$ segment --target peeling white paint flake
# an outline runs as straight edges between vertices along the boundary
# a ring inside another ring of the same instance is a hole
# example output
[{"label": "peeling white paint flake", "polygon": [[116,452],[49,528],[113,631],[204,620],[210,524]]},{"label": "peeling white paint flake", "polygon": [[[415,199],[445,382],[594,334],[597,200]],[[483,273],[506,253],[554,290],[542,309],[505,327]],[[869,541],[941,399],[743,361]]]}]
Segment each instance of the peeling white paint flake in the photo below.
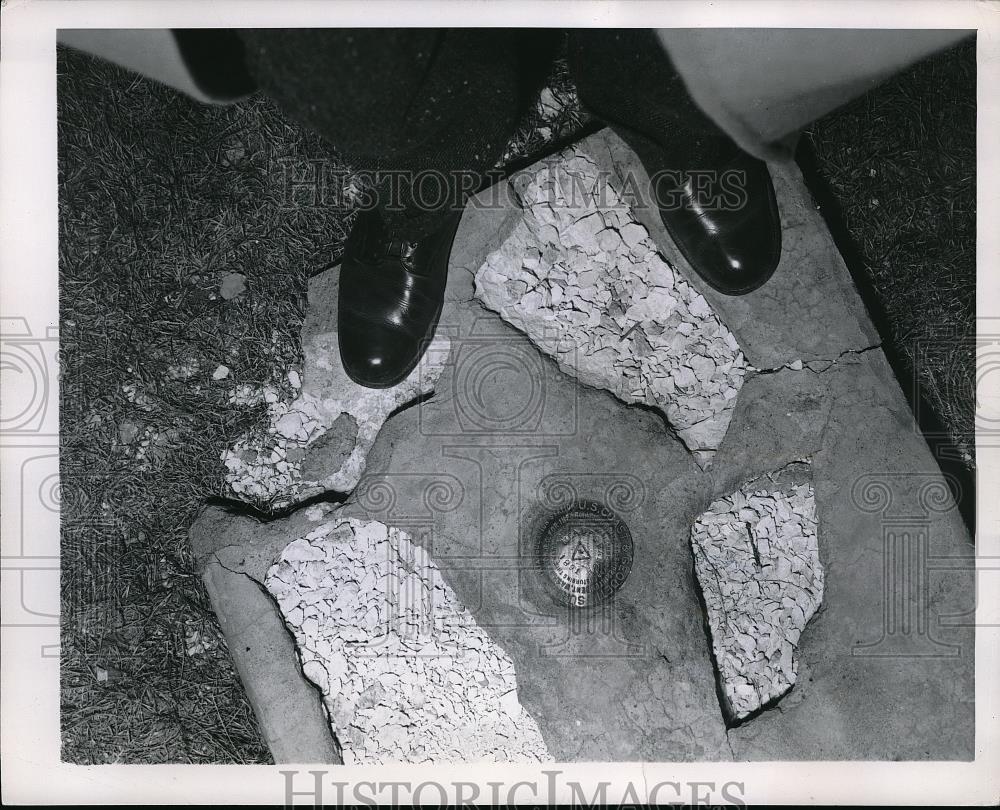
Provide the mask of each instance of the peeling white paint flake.
[{"label": "peeling white paint flake", "polygon": [[696,574],[703,594],[726,711],[730,719],[741,720],[785,694],[797,680],[797,647],[802,631],[821,603],[824,587],[824,571],[819,559],[815,497],[811,483],[775,484],[763,479],[715,502],[695,522],[691,534]]},{"label": "peeling white paint flake", "polygon": [[723,325],[704,297],[663,259],[645,228],[587,155],[570,148],[532,173],[518,177],[523,216],[502,246],[490,254],[476,273],[476,295],[484,304],[527,335],[539,349],[556,360],[562,369],[586,384],[607,389],[626,402],[659,408],[701,465],[706,465],[723,439],[749,366],[733,334]]},{"label": "peeling white paint flake", "polygon": [[327,715],[347,765],[404,762],[534,762],[551,761],[536,722],[518,702],[514,666],[508,655],[486,634],[444,581],[426,552],[401,531],[378,522],[339,517],[317,527],[306,536],[287,545],[264,579],[295,639],[306,677],[320,688]]},{"label": "peeling white paint flake", "polygon": [[277,389],[269,387],[255,398],[245,391],[240,392],[241,401],[264,401],[269,412],[265,426],[248,432],[222,454],[226,482],[233,495],[262,509],[271,510],[286,507],[323,492],[349,493],[356,486],[365,469],[367,454],[390,413],[432,391],[451,350],[448,338],[436,336],[419,364],[401,384],[387,389],[373,389],[360,386],[348,378],[340,361],[336,332],[321,333],[304,342],[305,361],[302,374],[294,370],[287,372],[288,383],[298,395],[292,402],[281,398]]}]

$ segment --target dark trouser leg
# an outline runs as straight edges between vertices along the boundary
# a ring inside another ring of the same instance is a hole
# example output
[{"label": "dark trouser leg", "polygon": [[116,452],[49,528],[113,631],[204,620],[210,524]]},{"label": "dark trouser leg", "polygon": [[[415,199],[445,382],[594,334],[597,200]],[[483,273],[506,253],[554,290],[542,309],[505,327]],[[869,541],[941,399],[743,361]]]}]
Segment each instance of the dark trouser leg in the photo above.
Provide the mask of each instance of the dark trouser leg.
[{"label": "dark trouser leg", "polygon": [[505,30],[357,29],[244,32],[251,72],[288,115],[323,135],[358,171],[384,178],[375,184],[378,209],[361,213],[354,223],[341,264],[338,293],[338,341],[344,370],[357,384],[378,388],[397,385],[412,373],[433,336],[443,305],[451,246],[458,218],[450,213],[476,189],[499,158],[522,113],[532,104],[546,74],[555,37],[547,31]]},{"label": "dark trouser leg", "polygon": [[652,181],[651,190],[665,226],[692,269],[708,284],[726,294],[745,294],[764,284],[778,266],[781,250],[781,232],[775,195],[766,164],[744,152],[694,104],[653,30],[632,29],[626,30],[576,30],[570,35],[570,66],[583,103],[597,116],[609,123],[637,154]]},{"label": "dark trouser leg", "polygon": [[659,143],[691,168],[704,164],[711,166],[730,156],[733,148],[730,140],[691,98],[652,29],[623,29],[619,30],[577,29],[570,32],[569,47],[570,68],[584,106],[628,140],[643,139]]},{"label": "dark trouser leg", "polygon": [[277,29],[240,32],[246,44],[249,68],[260,86],[291,118],[321,134],[357,171],[382,180],[375,185],[379,207],[390,229],[413,241],[436,230],[456,204],[460,206],[496,163],[521,116],[530,105],[544,80],[556,37],[552,32],[518,29]]}]

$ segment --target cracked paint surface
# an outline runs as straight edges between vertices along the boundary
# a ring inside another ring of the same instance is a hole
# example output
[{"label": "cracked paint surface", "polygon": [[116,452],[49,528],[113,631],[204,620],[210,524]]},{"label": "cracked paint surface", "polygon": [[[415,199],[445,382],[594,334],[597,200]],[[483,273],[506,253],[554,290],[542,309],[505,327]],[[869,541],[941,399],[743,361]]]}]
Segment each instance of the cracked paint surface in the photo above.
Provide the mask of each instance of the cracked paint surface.
[{"label": "cracked paint surface", "polygon": [[524,215],[500,248],[490,253],[475,275],[476,297],[523,333],[544,353],[555,359],[561,368],[585,384],[609,390],[625,402],[652,406],[660,410],[701,465],[707,464],[724,437],[749,366],[733,334],[723,324],[703,296],[662,258],[648,233],[588,155],[571,148],[532,172],[519,190]]},{"label": "cracked paint surface", "polygon": [[690,532],[697,576],[703,594],[725,710],[729,720],[742,720],[785,694],[797,680],[797,646],[801,633],[823,600],[824,570],[819,560],[815,495],[811,483],[777,484],[765,480],[753,483],[715,502],[697,519]]},{"label": "cracked paint surface", "polygon": [[403,532],[376,521],[334,518],[287,545],[263,581],[295,637],[305,676],[319,687],[331,727],[341,747],[345,764],[376,764],[396,762],[538,762],[550,759],[536,722],[519,703],[514,667],[508,655],[487,635],[441,577],[436,564]]}]

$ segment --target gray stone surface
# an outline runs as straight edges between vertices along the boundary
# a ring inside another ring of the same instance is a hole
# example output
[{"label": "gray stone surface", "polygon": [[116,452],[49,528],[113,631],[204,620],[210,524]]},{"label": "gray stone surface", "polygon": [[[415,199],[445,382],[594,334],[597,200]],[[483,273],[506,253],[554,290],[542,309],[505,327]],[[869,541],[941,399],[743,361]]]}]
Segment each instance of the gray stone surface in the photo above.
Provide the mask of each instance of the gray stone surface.
[{"label": "gray stone surface", "polygon": [[201,568],[203,578],[241,680],[256,714],[262,732],[276,764],[297,763],[341,764],[342,758],[324,717],[319,692],[303,677],[292,637],[285,627],[277,605],[264,591],[260,584],[271,561],[289,542],[283,532],[300,528],[307,530],[311,523],[304,512],[292,517],[276,533],[269,525],[238,517],[218,507],[209,507],[202,512],[190,531],[192,546]]},{"label": "gray stone surface", "polygon": [[[610,396],[554,376],[546,382],[546,402],[560,406],[543,426],[550,433],[518,436],[477,435],[464,431],[452,405],[431,399],[395,418],[373,450],[369,475],[347,505],[347,510],[402,526],[429,548],[442,573],[479,622],[510,654],[516,667],[521,702],[535,718],[552,756],[558,760],[711,760],[729,757],[692,571],[686,532],[701,506],[697,468],[687,451],[664,432],[659,416],[642,410],[626,410]],[[557,606],[539,587],[531,563],[531,528],[544,511],[568,505],[575,497],[601,500],[612,506],[631,528],[635,545],[633,570],[612,605],[579,615]],[[494,376],[475,395],[489,402],[498,421],[522,410],[524,394],[535,368]],[[523,338],[507,335],[513,347]]]},{"label": "gray stone surface", "polygon": [[[756,368],[783,370],[748,375],[724,441],[706,473],[665,429],[661,416],[577,383],[536,350],[525,337],[473,301],[472,274],[507,235],[519,216],[514,205],[470,207],[457,236],[441,330],[453,347],[432,397],[390,417],[368,454],[368,469],[342,513],[382,521],[405,531],[427,550],[462,603],[515,663],[520,703],[535,717],[550,753],[558,760],[958,759],[971,757],[973,744],[973,642],[970,616],[974,595],[970,540],[880,350],[851,281],[794,168],[775,169],[786,251],[777,275],[762,290],[737,299],[702,290]],[[798,681],[780,702],[737,727],[725,729],[688,545],[691,525],[710,503],[760,475],[803,457],[811,458],[819,527],[819,552],[826,574],[824,602],[799,640]],[[530,533],[548,510],[577,497],[603,499],[629,523],[635,539],[635,564],[612,609],[572,615],[552,604],[531,568]],[[272,562],[283,541],[292,541],[306,518],[300,514],[269,524],[232,517],[219,542],[254,549]],[[602,132],[583,145],[613,170],[639,166],[615,138]],[[655,214],[640,207],[637,213],[670,261],[684,269]],[[263,689],[249,689],[257,709]],[[802,370],[781,367],[803,359]]]},{"label": "gray stone surface", "polygon": [[[689,524],[701,508],[705,480],[690,453],[664,429],[663,417],[646,409],[627,408],[608,393],[581,385],[536,351],[527,338],[473,301],[472,274],[506,236],[514,221],[511,210],[470,208],[456,241],[442,328],[448,330],[453,352],[432,397],[392,418],[369,455],[369,474],[346,504],[348,512],[400,526],[428,548],[445,578],[479,623],[511,654],[517,673],[520,701],[537,721],[550,753],[556,760],[713,760],[731,757],[718,704],[687,542]],[[575,497],[606,501],[630,524],[635,544],[634,568],[611,609],[596,608],[582,623],[539,590],[537,572],[530,570],[530,528],[545,510],[565,505]]]},{"label": "gray stone surface", "polygon": [[[798,684],[776,707],[729,733],[739,759],[970,759],[974,751],[974,642],[970,612],[974,606],[973,548],[936,463],[912,423],[912,417],[883,357],[873,351],[812,377],[813,393],[790,389],[782,378],[788,371],[767,378],[748,402],[733,437],[758,435],[770,423],[769,414],[789,412],[794,404],[825,400],[825,417],[799,433],[782,437],[789,454],[812,449],[821,557],[827,573],[824,604],[800,639]],[[746,466],[756,454],[755,442],[746,439],[732,442],[729,452]]]}]

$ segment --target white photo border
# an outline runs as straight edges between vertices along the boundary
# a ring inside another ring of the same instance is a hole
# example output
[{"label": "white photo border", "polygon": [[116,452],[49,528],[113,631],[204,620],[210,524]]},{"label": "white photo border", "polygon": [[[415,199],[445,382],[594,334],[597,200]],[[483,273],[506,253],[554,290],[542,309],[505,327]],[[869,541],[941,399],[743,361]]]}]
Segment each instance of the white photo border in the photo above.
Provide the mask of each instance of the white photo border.
[{"label": "white photo border", "polygon": [[[539,766],[426,766],[374,767],[187,765],[76,765],[60,762],[58,618],[38,627],[4,623],[0,632],[0,751],[4,763],[3,800],[7,803],[184,803],[283,804],[289,784],[302,804],[316,800],[312,771],[321,770],[322,801],[343,801],[392,798],[387,786],[402,781],[441,784],[451,800],[469,799],[476,784],[480,801],[567,802],[574,798],[569,786],[574,780],[588,799],[606,782],[606,801],[645,801],[654,785],[662,786],[652,799],[678,803],[996,804],[1000,799],[1000,517],[1000,498],[979,497],[977,525],[976,760],[972,762],[599,763]],[[58,326],[56,31],[61,28],[428,26],[673,27],[938,28],[978,29],[978,324],[1000,317],[1000,192],[1000,95],[990,90],[1000,86],[1000,19],[996,4],[969,1],[773,0],[590,2],[531,1],[414,3],[367,0],[322,4],[305,0],[171,0],[3,0],[0,58],[0,316],[20,319],[31,335],[53,336]],[[58,421],[25,445],[0,438],[0,526],[4,615],[13,615],[24,587],[55,587],[55,593],[37,594],[37,602],[58,605],[58,537],[49,556],[26,556],[19,533],[24,510],[17,484],[20,452],[58,451]],[[1000,447],[977,446],[978,480],[981,493],[1000,493]],[[978,406],[1000,413],[1000,385],[995,374],[978,390]],[[442,792],[427,786],[417,798],[399,792],[399,799],[440,803]],[[11,392],[32,381],[2,371],[2,389]],[[58,382],[53,373],[47,394],[58,401]]]}]

